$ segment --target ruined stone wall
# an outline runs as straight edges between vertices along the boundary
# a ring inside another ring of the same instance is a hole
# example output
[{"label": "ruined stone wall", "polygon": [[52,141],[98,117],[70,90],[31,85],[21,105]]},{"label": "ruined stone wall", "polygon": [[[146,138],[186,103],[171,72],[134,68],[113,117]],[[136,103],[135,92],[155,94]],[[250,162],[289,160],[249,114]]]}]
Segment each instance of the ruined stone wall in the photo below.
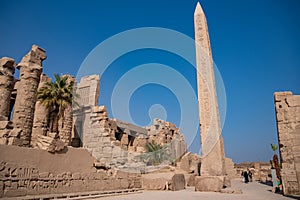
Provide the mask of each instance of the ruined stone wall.
[{"label": "ruined stone wall", "polygon": [[292,92],[275,92],[274,95],[276,115],[277,126],[279,146],[280,154],[282,165],[282,171],[281,171],[284,194],[289,195],[300,195],[300,95],[293,95]]},{"label": "ruined stone wall", "polygon": [[73,106],[73,124],[75,125],[73,130],[71,142],[73,147],[74,146],[78,146],[77,147],[82,145],[82,143],[85,143],[84,131],[89,128],[90,121],[90,117],[92,110],[93,106],[99,105],[98,104],[99,93],[100,83],[100,76],[98,75],[93,75],[89,76],[86,76],[81,78],[80,82],[77,85],[76,93],[78,94],[78,98],[74,99],[78,103],[79,107],[75,106],[74,108]]},{"label": "ruined stone wall", "polygon": [[167,145],[170,150],[171,154],[172,157],[176,160],[180,159],[187,151],[187,145],[183,134],[181,134],[180,130],[173,124],[169,122],[166,122],[162,120],[158,119],[154,119],[153,121],[153,125],[146,128],[148,129],[149,141],[155,141],[153,142],[163,145],[161,146],[165,146]]},{"label": "ruined stone wall", "polygon": [[76,149],[69,147],[65,153],[61,154],[51,154],[43,150],[25,148],[13,146],[0,145],[0,155],[1,159],[0,166],[0,197],[12,197],[29,195],[48,194],[70,193],[90,191],[100,191],[115,190],[135,188],[141,188],[141,176],[137,174],[130,174],[119,171],[97,169],[93,167],[93,159],[85,149]]},{"label": "ruined stone wall", "polygon": [[84,136],[85,140],[84,139],[83,147],[87,149],[91,154],[91,155],[97,159],[97,167],[109,168],[116,167],[120,165],[124,165],[128,160],[128,153],[126,150],[122,149],[120,145],[116,144],[115,133],[117,129],[116,123],[113,121],[108,119],[108,115],[104,106],[95,106],[90,116],[90,126],[86,127],[84,132]]},{"label": "ruined stone wall", "polygon": [[186,147],[186,143],[182,134],[180,134],[179,129],[174,125],[168,122],[156,119],[154,125],[147,129],[152,130],[150,134],[146,128],[138,127],[137,126],[114,119],[109,119],[105,106],[94,106],[92,111],[89,115],[89,123],[86,123],[83,134],[84,141],[82,146],[87,149],[96,160],[96,166],[104,168],[113,168],[115,167],[127,171],[142,172],[148,163],[142,159],[144,159],[143,154],[146,153],[145,149],[145,145],[149,142],[153,141],[160,144],[165,147],[167,147],[166,152],[160,152],[169,157],[161,162],[167,164],[171,163],[170,159],[173,158],[174,161],[182,156],[187,151]]},{"label": "ruined stone wall", "polygon": [[77,136],[82,140],[82,146],[90,152],[92,156],[96,158],[98,167],[109,168],[113,167],[122,168],[123,170],[134,169],[138,172],[146,166],[141,155],[146,153],[145,145],[149,142],[153,141],[167,148],[168,152],[174,161],[182,156],[187,150],[186,142],[183,135],[174,124],[157,119],[154,120],[154,124],[149,127],[139,127],[135,125],[115,119],[109,119],[105,106],[97,106],[99,93],[100,77],[96,75],[82,77],[77,87],[77,94],[79,94],[78,103],[80,106],[74,109],[74,121],[75,127],[72,141],[78,145],[78,141],[74,142]]},{"label": "ruined stone wall", "polygon": [[14,124],[14,128],[22,130],[20,134],[14,142],[15,145],[26,146],[30,145],[32,129],[34,117],[34,111],[35,107],[37,90],[39,83],[42,70],[42,61],[46,58],[45,51],[39,47],[35,45],[33,45],[29,53],[25,56],[23,58],[17,67],[20,69],[20,80],[18,84],[17,96],[12,120]]}]

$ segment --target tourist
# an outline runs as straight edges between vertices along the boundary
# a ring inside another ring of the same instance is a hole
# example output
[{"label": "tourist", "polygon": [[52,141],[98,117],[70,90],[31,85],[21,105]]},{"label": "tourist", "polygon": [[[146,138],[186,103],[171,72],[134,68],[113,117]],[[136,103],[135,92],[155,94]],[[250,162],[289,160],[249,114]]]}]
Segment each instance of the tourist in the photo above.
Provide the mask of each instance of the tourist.
[{"label": "tourist", "polygon": [[251,170],[248,170],[248,173],[249,181],[252,182],[252,174]]},{"label": "tourist", "polygon": [[245,172],[244,170],[243,175],[245,181],[243,181],[247,184],[249,181],[248,174],[246,170]]}]

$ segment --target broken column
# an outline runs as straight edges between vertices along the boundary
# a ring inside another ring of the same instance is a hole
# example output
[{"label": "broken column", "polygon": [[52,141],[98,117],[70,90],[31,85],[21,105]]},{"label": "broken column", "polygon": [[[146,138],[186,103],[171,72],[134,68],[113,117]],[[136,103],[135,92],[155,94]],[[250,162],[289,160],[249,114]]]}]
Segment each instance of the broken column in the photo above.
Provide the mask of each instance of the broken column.
[{"label": "broken column", "polygon": [[[61,120],[59,128],[59,136],[61,141],[63,141],[66,146],[70,145],[71,141],[71,137],[73,125],[73,124],[72,105],[67,105],[65,109],[64,110],[63,117]],[[70,75],[64,75],[63,77],[67,76],[68,77],[67,82],[67,84],[70,84],[72,82],[74,85],[75,81],[75,77],[74,77]]]},{"label": "broken column", "polygon": [[197,76],[198,92],[200,127],[201,141],[202,157],[201,168],[200,170],[201,176],[196,178],[196,191],[219,191],[223,188],[225,181],[225,159],[223,139],[221,133],[220,120],[218,106],[218,101],[216,91],[214,72],[212,54],[211,50],[207,24],[205,15],[201,6],[198,2],[196,8],[194,15],[195,32],[196,52]]},{"label": "broken column", "polygon": [[12,121],[13,121],[15,129],[21,129],[22,131],[18,139],[15,144],[21,146],[28,146],[30,145],[32,129],[34,117],[34,113],[36,100],[37,91],[40,79],[40,76],[42,72],[42,61],[46,59],[45,50],[35,45],[33,45],[29,53],[25,56],[23,58],[17,67],[20,71],[20,81],[18,87],[17,95],[14,110]]},{"label": "broken column", "polygon": [[[32,131],[32,136],[31,140],[32,142],[32,146],[37,146],[36,144],[38,136],[39,135],[47,135],[48,127],[49,113],[49,109],[44,106],[40,101],[37,101],[35,107],[34,119]],[[51,78],[48,77],[44,74],[42,74],[40,78],[40,82],[38,87],[38,91],[40,88],[47,87],[46,83],[52,81]]]},{"label": "broken column", "polygon": [[16,63],[13,59],[6,57],[4,57],[0,59],[0,121],[7,121],[9,120],[10,108],[10,104],[11,94],[14,88],[14,86],[15,80],[13,75],[14,75]]}]

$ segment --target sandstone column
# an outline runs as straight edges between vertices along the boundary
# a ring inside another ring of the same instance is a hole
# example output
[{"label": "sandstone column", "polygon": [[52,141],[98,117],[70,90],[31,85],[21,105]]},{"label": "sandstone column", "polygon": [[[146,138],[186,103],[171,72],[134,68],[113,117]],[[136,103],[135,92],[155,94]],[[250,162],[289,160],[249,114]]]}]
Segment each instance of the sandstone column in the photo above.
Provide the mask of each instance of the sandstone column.
[{"label": "sandstone column", "polygon": [[[64,112],[64,116],[61,120],[59,128],[59,134],[60,138],[64,143],[66,146],[70,145],[71,141],[72,130],[73,126],[73,118],[72,105],[68,105],[65,109]],[[71,82],[75,83],[75,77],[74,77],[70,75],[63,75],[68,77],[67,81],[69,85]]]},{"label": "sandstone column", "polygon": [[[218,109],[218,101],[216,91],[212,55],[206,19],[205,15],[199,3],[197,3],[196,9],[194,15],[195,36],[196,46],[197,81],[198,83],[198,94],[200,126],[202,155],[201,170],[200,169],[201,176],[207,176],[203,179],[203,184],[210,182],[212,180],[215,188],[210,189],[209,187],[197,188],[201,191],[217,191],[222,181],[222,178],[218,177],[215,180],[215,176],[224,176],[225,174],[225,160],[223,140],[221,133],[219,112]],[[216,188],[217,184],[218,188]]]},{"label": "sandstone column", "polygon": [[[40,101],[37,101],[35,105],[34,119],[32,131],[32,136],[31,141],[32,146],[36,146],[37,139],[38,135],[47,135],[48,126],[49,114],[49,109],[44,106]],[[43,87],[46,87],[46,83],[52,81],[51,78],[48,77],[44,74],[42,74],[40,78],[40,82],[38,86],[38,90]]]},{"label": "sandstone column", "polygon": [[35,45],[33,45],[29,53],[25,56],[23,58],[17,67],[20,69],[20,80],[18,88],[14,111],[13,118],[14,128],[18,128],[22,130],[20,136],[20,140],[18,145],[23,146],[30,146],[31,135],[34,117],[34,113],[36,100],[36,96],[42,70],[42,61],[46,59],[45,50]]},{"label": "sandstone column", "polygon": [[5,57],[4,57],[0,59],[0,121],[9,121],[10,109],[10,104],[11,94],[14,88],[14,86],[15,80],[13,75],[14,75],[16,63],[13,59]]}]

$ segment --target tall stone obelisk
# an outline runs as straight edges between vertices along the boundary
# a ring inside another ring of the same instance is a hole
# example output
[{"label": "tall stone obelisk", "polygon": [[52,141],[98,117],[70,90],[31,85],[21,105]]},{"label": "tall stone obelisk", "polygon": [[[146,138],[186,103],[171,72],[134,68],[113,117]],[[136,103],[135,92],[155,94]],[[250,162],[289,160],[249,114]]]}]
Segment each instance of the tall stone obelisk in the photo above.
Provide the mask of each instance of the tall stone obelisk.
[{"label": "tall stone obelisk", "polygon": [[[201,185],[208,181],[207,178],[214,182],[223,179],[219,177],[225,176],[225,160],[223,139],[221,133],[220,120],[218,106],[218,101],[216,91],[214,72],[212,55],[208,30],[208,28],[205,15],[199,2],[198,1],[195,11],[194,18],[196,49],[197,79],[198,97],[200,127],[202,158],[200,171],[202,178]],[[210,189],[204,186],[204,189],[198,188],[198,190],[205,191],[213,191],[216,189]]]}]

